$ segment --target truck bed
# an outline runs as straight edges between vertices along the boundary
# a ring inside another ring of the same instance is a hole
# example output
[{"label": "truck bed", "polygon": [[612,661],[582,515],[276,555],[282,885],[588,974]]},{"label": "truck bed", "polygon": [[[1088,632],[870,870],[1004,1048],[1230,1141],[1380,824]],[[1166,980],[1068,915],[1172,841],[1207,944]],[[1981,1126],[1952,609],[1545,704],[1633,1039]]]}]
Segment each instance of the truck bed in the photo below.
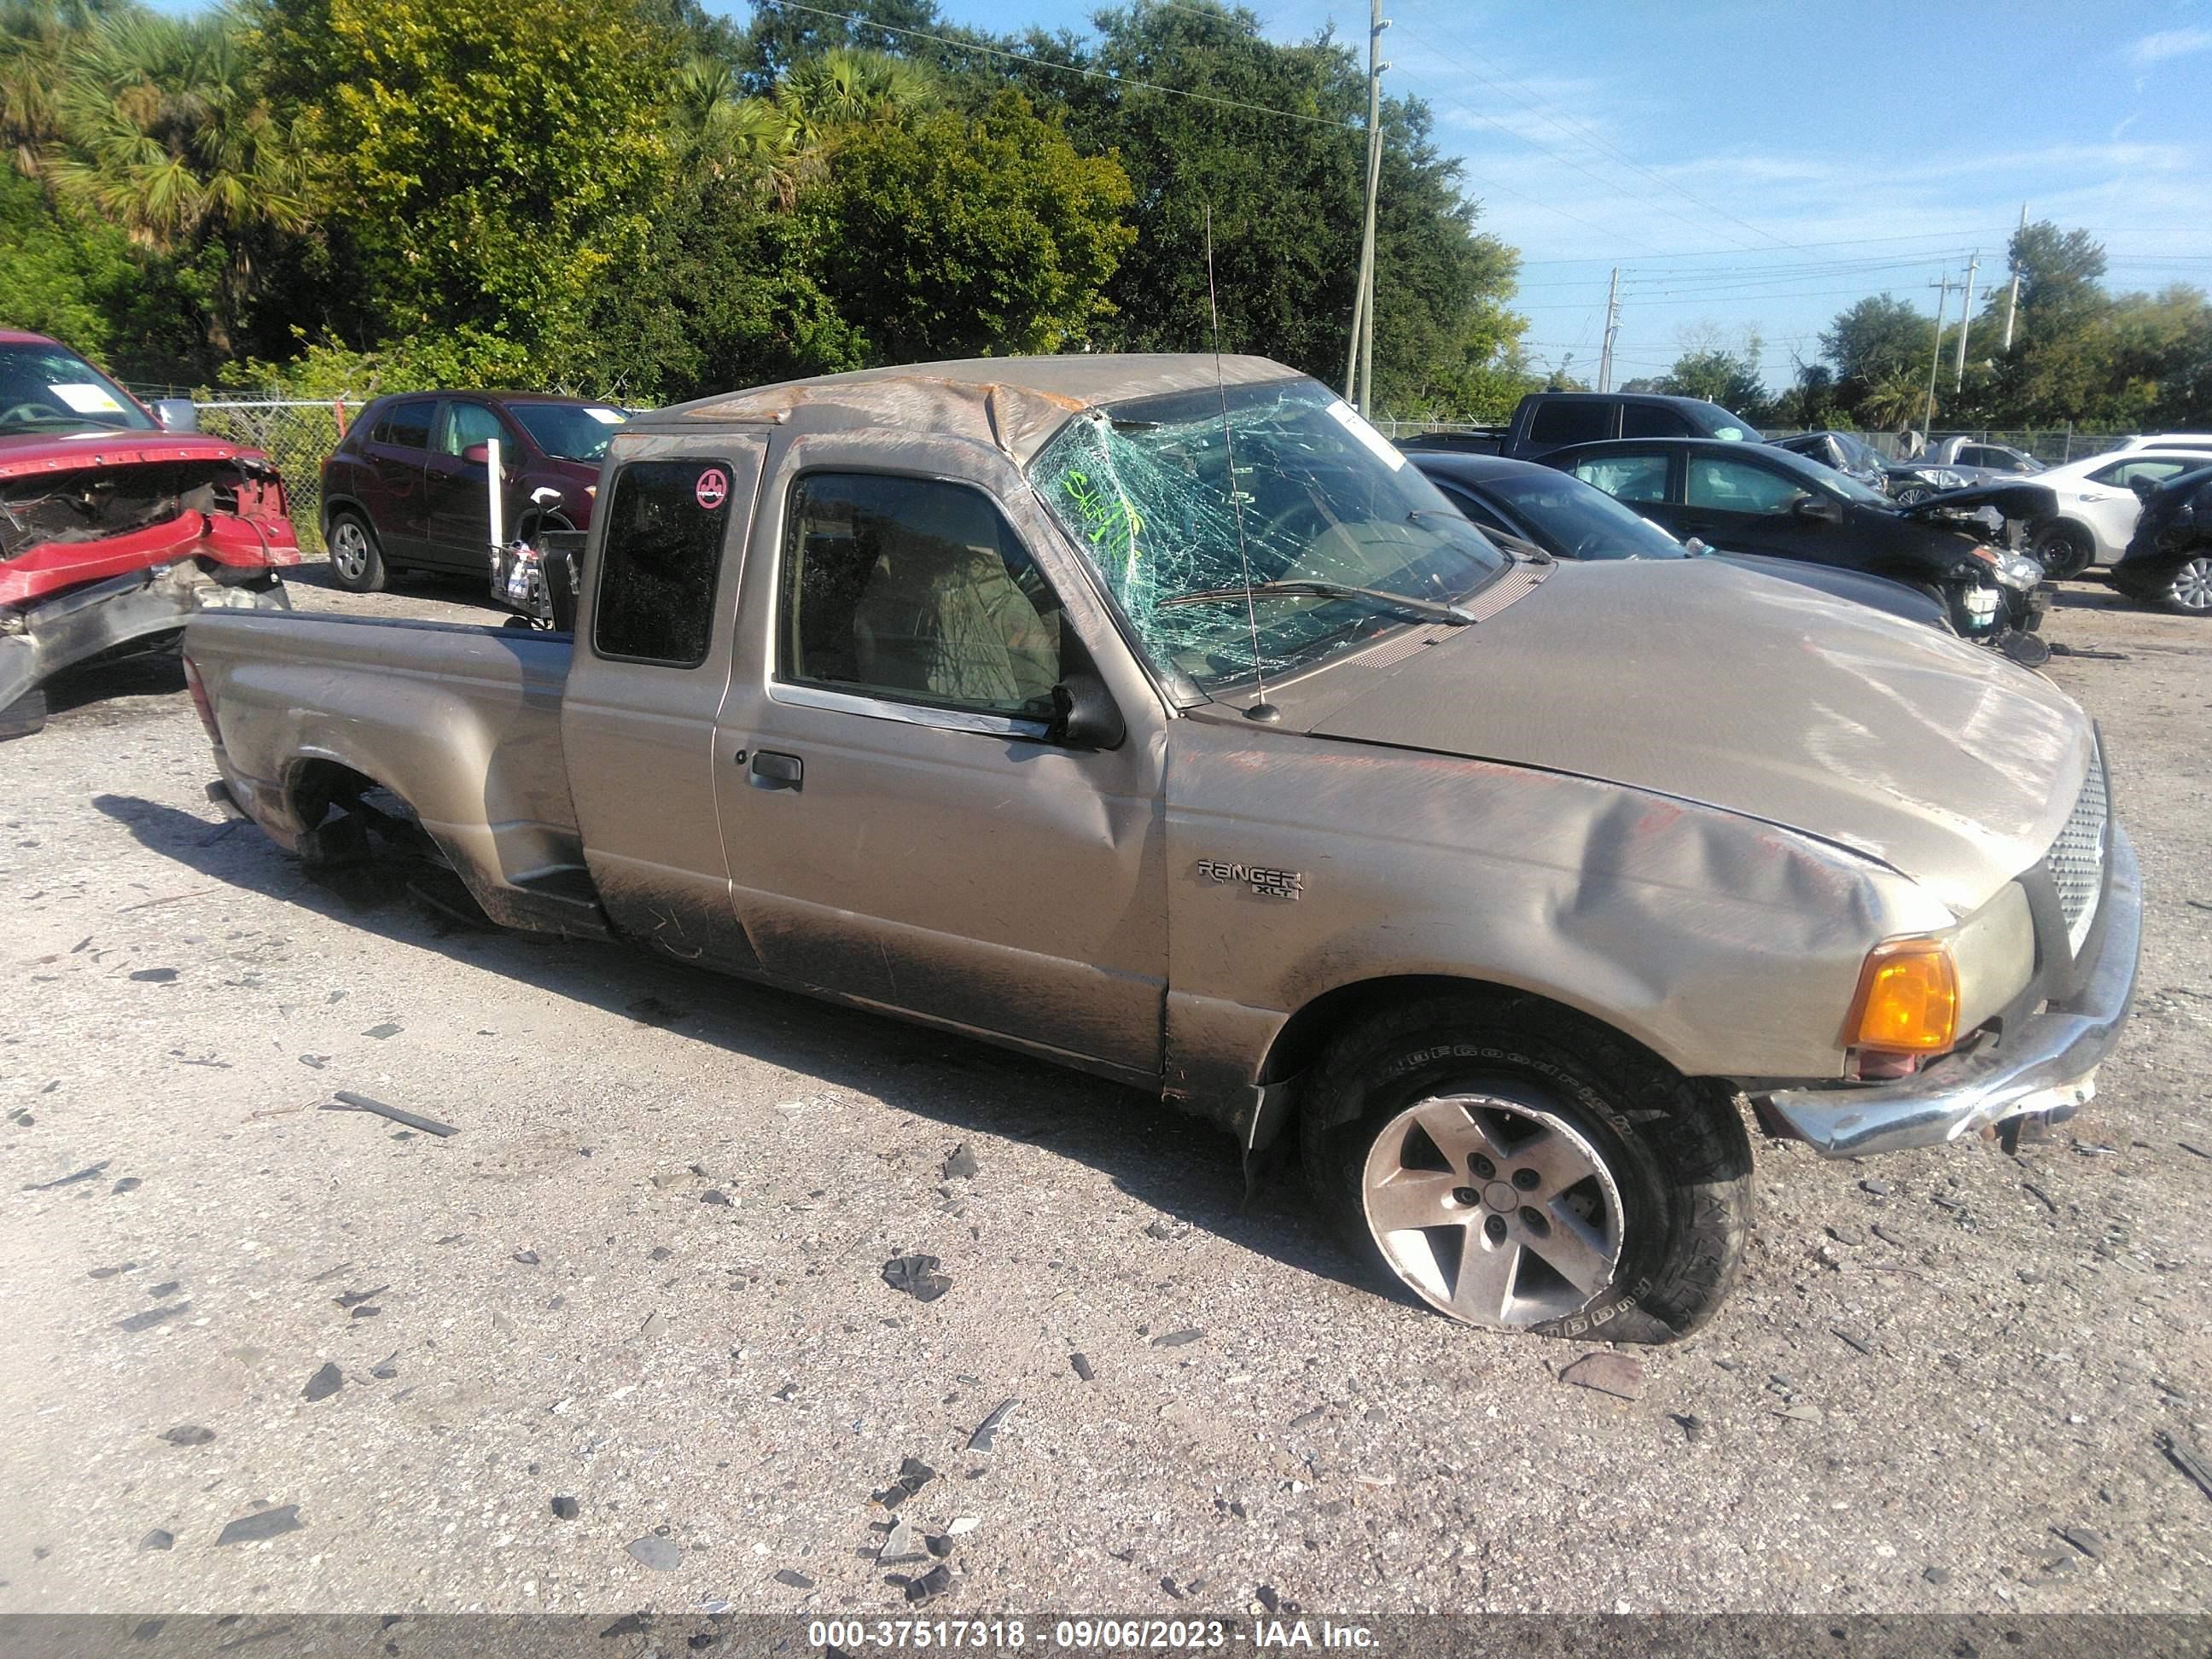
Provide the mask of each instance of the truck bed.
[{"label": "truck bed", "polygon": [[605,929],[586,869],[562,748],[561,703],[573,646],[569,635],[518,629],[302,612],[273,615],[238,612],[201,615],[187,627],[183,650],[214,720],[222,775],[242,809],[289,849],[320,819],[331,787],[365,780],[404,802],[494,919],[506,925],[598,934]]}]

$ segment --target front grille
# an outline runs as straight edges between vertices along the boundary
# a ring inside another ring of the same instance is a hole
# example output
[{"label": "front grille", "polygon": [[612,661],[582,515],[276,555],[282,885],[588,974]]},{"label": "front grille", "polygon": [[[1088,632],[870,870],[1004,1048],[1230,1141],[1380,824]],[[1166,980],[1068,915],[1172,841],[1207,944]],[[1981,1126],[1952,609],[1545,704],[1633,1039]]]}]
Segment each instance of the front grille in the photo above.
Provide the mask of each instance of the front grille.
[{"label": "front grille", "polygon": [[2094,920],[2103,884],[2106,826],[2109,809],[2106,774],[2100,750],[2093,753],[2091,767],[2069,819],[2053,843],[2046,860],[2067,929],[2070,951],[2077,956]]}]

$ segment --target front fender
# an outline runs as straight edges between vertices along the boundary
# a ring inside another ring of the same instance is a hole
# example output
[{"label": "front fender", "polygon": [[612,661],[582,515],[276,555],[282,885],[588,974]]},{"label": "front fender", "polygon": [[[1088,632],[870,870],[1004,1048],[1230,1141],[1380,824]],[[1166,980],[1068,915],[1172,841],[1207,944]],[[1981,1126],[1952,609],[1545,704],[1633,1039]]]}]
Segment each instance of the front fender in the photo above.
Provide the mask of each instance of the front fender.
[{"label": "front fender", "polygon": [[1844,1023],[1867,951],[1883,937],[1952,926],[1952,913],[1912,882],[1865,856],[1740,815],[1589,779],[1436,755],[1218,727],[1177,721],[1167,813],[1170,956],[1167,1086],[1194,1103],[1250,1094],[1276,1036],[1296,1012],[1344,988],[1405,975],[1459,979],[1537,994],[1588,1014],[1648,1047],[1686,1075],[1820,1079],[1841,1074]]}]

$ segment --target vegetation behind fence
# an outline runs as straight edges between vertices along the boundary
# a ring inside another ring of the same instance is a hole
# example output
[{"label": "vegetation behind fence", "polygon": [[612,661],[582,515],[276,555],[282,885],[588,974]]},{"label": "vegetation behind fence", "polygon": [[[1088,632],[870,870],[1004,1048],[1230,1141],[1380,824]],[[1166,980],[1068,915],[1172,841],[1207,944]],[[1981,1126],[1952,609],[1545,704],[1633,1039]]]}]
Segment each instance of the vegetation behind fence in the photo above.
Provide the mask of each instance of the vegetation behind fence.
[{"label": "vegetation behind fence", "polygon": [[202,431],[266,452],[283,475],[289,511],[302,550],[312,555],[324,551],[319,523],[320,468],[342,436],[341,419],[349,422],[361,406],[361,399],[205,401],[195,404]]}]

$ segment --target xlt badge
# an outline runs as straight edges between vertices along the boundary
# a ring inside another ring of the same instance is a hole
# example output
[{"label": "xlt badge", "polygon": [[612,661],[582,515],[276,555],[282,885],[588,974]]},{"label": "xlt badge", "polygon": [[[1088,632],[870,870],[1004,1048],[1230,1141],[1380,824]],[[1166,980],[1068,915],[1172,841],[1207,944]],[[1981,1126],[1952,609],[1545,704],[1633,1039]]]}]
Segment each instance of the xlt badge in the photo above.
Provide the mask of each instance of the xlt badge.
[{"label": "xlt badge", "polygon": [[1260,896],[1294,902],[1302,896],[1304,884],[1303,872],[1259,866],[1205,858],[1198,862],[1197,872],[1200,878],[1215,884],[1242,884]]}]

